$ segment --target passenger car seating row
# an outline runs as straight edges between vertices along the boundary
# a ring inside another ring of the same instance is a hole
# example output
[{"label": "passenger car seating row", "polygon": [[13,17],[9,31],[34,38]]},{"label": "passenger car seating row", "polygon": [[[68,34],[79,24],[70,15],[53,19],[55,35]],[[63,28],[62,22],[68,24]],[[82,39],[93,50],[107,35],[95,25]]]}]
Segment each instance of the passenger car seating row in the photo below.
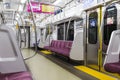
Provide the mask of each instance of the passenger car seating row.
[{"label": "passenger car seating row", "polygon": [[51,44],[48,46],[43,47],[48,50],[50,50],[59,54],[61,54],[65,56],[69,57],[70,52],[72,45],[72,41],[68,41],[58,40],[52,40]]}]

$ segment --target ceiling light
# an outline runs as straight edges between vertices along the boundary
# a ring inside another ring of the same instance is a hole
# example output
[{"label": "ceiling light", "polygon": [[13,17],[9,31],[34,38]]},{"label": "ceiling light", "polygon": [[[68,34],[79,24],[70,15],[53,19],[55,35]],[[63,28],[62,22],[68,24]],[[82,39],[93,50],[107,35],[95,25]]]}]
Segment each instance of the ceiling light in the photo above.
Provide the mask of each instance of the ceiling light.
[{"label": "ceiling light", "polygon": [[21,2],[23,5],[26,1],[27,0],[21,0]]}]

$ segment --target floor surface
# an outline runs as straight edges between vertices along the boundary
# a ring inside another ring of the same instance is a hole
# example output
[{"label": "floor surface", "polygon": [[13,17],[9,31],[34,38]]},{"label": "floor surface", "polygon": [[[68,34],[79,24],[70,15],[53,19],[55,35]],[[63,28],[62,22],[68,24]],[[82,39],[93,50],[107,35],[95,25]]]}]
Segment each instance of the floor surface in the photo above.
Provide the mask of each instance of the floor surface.
[{"label": "floor surface", "polygon": [[[59,66],[48,59],[41,55],[37,54],[37,55],[30,59],[25,61],[27,65],[33,76],[33,79],[36,80],[82,80],[76,76],[75,75],[71,73]],[[22,51],[24,59],[25,58],[26,58],[33,55],[35,52],[33,50],[29,49],[23,49]]]}]

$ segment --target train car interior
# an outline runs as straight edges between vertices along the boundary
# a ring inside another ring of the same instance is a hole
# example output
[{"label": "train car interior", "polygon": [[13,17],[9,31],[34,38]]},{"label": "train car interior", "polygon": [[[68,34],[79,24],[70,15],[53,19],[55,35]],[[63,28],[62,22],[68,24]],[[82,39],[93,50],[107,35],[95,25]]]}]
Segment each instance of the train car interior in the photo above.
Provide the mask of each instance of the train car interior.
[{"label": "train car interior", "polygon": [[0,0],[0,80],[120,80],[120,42],[119,44],[120,38],[120,0]]}]

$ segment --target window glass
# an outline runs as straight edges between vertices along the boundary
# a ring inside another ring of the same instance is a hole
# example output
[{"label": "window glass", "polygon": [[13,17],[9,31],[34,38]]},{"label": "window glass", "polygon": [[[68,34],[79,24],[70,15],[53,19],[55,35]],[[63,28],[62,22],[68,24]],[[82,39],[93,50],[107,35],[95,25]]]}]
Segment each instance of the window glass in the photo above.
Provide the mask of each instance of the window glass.
[{"label": "window glass", "polygon": [[103,33],[104,31],[103,37],[104,35],[104,44],[108,45],[109,43],[109,42],[111,35],[112,31],[117,29],[117,11],[116,7],[112,6],[114,7],[111,7],[107,8],[105,13],[104,20],[104,30]]},{"label": "window glass", "polygon": [[96,44],[97,42],[97,35],[98,29],[97,31],[98,23],[98,16],[97,12],[94,12],[89,15],[89,20],[88,33],[88,42],[91,44]]},{"label": "window glass", "polygon": [[59,24],[58,27],[58,40],[64,40],[64,24]]}]

